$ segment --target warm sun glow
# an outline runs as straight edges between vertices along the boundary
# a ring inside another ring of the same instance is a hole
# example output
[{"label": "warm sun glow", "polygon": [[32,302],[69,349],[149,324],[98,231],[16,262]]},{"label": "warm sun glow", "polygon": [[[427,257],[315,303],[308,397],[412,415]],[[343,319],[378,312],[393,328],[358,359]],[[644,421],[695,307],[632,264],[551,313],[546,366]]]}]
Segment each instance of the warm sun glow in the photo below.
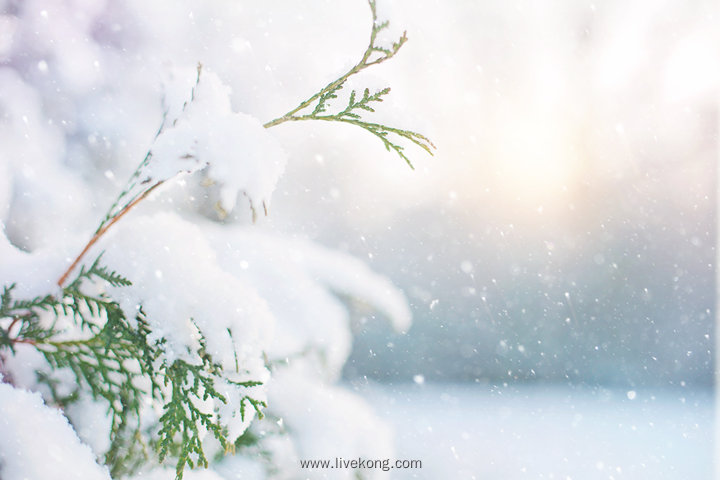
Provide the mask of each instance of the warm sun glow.
[{"label": "warm sun glow", "polygon": [[535,111],[527,111],[523,114],[499,123],[503,126],[496,131],[493,160],[494,188],[514,200],[540,206],[554,203],[564,197],[563,193],[577,180],[576,173],[578,169],[577,159],[578,153],[575,149],[571,128],[560,118],[551,116]]},{"label": "warm sun glow", "polygon": [[572,167],[567,146],[560,135],[547,125],[528,125],[513,131],[504,129],[498,153],[497,176],[505,187],[516,191],[519,196],[535,196],[545,194],[550,194],[565,185],[570,181]]}]

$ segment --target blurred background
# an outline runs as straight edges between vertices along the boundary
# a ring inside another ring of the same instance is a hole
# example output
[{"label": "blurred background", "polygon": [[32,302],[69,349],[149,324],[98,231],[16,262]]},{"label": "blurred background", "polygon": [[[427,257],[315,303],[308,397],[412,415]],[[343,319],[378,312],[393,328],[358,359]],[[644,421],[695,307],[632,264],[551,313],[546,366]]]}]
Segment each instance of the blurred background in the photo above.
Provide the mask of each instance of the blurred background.
[{"label": "blurred background", "polygon": [[[373,72],[394,89],[378,116],[428,134],[439,147],[434,158],[412,150],[413,172],[364,133],[340,126],[295,125],[276,131],[302,153],[292,160],[274,201],[270,223],[359,256],[403,288],[412,306],[415,324],[402,336],[358,306],[353,355],[345,368],[345,379],[374,399],[399,428],[403,453],[447,460],[437,474],[452,465],[459,478],[711,478],[714,364],[716,169],[718,154],[718,4],[708,1],[414,1],[385,1],[380,6],[396,32],[407,29],[410,40],[398,56]],[[303,53],[318,63],[318,75],[333,79],[334,39],[345,37],[339,57],[364,48],[366,24],[332,26],[303,45]],[[284,71],[281,63],[269,65],[285,84],[301,88],[310,72]],[[557,452],[529,453],[550,437],[558,439]],[[363,5],[352,5],[347,16],[362,16]],[[434,478],[426,473],[406,472],[407,478]],[[426,413],[440,406],[444,419]]]},{"label": "blurred background", "polygon": [[[392,478],[495,480],[534,479],[713,479],[717,180],[720,56],[717,2],[708,0],[377,0],[380,18],[392,21],[383,41],[392,42],[407,29],[409,40],[394,59],[359,74],[345,89],[392,87],[392,92],[371,119],[428,135],[438,147],[433,157],[408,145],[413,170],[364,130],[328,122],[288,122],[270,129],[288,153],[288,167],[273,197],[269,216],[259,220],[259,228],[308,239],[356,256],[401,287],[411,306],[415,323],[402,335],[364,304],[353,303],[354,349],[342,375],[345,385],[357,391],[395,430],[398,459],[421,459],[424,468],[392,472]],[[31,138],[39,164],[54,157],[81,177],[63,176],[62,195],[55,191],[55,169],[41,168],[54,195],[12,199],[44,228],[33,237],[55,239],[63,234],[52,219],[92,230],[96,216],[86,213],[109,203],[150,144],[162,113],[160,79],[173,66],[194,68],[199,60],[232,88],[233,108],[265,122],[281,115],[353,66],[367,46],[371,17],[364,0],[267,0],[263,2],[173,2],[69,0],[53,5],[43,0],[0,0],[0,63],[10,62],[41,95],[7,87],[6,97],[24,108],[43,102],[43,116],[20,117],[43,135]],[[21,234],[27,226],[8,226],[8,236],[28,251],[36,248]],[[249,223],[249,211],[239,207],[225,222]],[[100,188],[78,188],[79,178]],[[22,83],[13,76],[3,79],[8,86]],[[26,47],[16,56],[13,43]]]},{"label": "blurred background", "polygon": [[414,172],[362,132],[350,128],[309,125],[301,134],[293,124],[280,133],[301,136],[305,150],[313,150],[313,136],[321,136],[332,154],[297,155],[276,196],[271,220],[364,258],[375,269],[388,275],[407,292],[416,320],[409,335],[392,336],[380,321],[358,324],[355,354],[347,369],[348,377],[365,375],[382,380],[408,380],[420,372],[427,380],[585,382],[634,386],[711,385],[713,380],[713,334],[718,72],[714,2],[501,2],[395,2],[386,15],[409,32],[410,42],[380,73],[393,88],[389,104],[378,113],[392,115],[395,123],[425,131],[439,146],[435,158],[413,150]]}]

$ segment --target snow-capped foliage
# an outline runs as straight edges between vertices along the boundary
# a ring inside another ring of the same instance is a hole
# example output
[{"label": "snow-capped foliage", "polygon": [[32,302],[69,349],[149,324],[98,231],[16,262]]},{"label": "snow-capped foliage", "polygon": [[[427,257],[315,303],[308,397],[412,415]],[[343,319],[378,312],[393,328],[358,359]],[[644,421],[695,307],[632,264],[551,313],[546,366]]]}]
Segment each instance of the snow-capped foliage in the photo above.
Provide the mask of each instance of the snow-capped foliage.
[{"label": "snow-capped foliage", "polygon": [[99,247],[106,251],[102,261],[111,265],[119,274],[133,278],[134,285],[111,287],[111,296],[120,299],[120,305],[130,318],[134,317],[141,306],[151,328],[150,341],[164,339],[166,343],[164,354],[170,362],[178,358],[197,364],[195,356],[200,331],[206,343],[206,351],[226,369],[232,369],[237,362],[246,365],[259,359],[270,339],[274,321],[265,302],[250,285],[222,268],[214,251],[207,241],[200,227],[173,214],[164,213],[130,219],[107,237]]},{"label": "snow-capped foliage", "polygon": [[[366,121],[360,116],[390,90],[352,94],[347,108],[331,114],[327,105],[349,76],[371,65],[367,58],[294,110],[275,109],[277,82],[268,82],[266,59],[251,55],[252,45],[238,35],[238,26],[250,27],[243,4],[200,2],[67,2],[0,2],[0,346],[0,410],[0,478],[52,478],[60,472],[77,478],[181,478],[203,480],[226,478],[283,478],[298,477],[299,464],[282,460],[309,454],[335,455],[388,457],[391,436],[363,401],[335,385],[351,349],[351,301],[360,301],[385,315],[400,332],[409,328],[410,313],[402,293],[358,260],[308,242],[247,226],[256,215],[265,215],[288,155],[268,127],[296,120],[349,121],[369,131],[409,163],[394,135],[430,150],[432,143],[420,134]],[[386,48],[372,43],[384,24],[373,19],[370,52],[383,61],[397,53],[405,38]],[[212,464],[216,456],[237,452],[215,471],[196,472],[185,467]],[[236,226],[218,223],[234,210]],[[39,449],[30,435],[48,444]]]},{"label": "snow-capped foliage", "polygon": [[[218,400],[205,406],[211,414],[216,410],[228,428],[228,438],[232,443],[243,433],[254,417],[255,410],[242,407],[243,395],[230,382],[267,382],[269,374],[265,366],[263,357],[272,335],[274,320],[265,302],[249,284],[221,268],[215,253],[205,239],[199,227],[174,215],[158,214],[130,220],[109,236],[100,247],[107,250],[103,260],[120,274],[133,278],[133,285],[109,287],[111,297],[120,299],[120,305],[128,318],[134,318],[141,309],[150,327],[149,342],[164,342],[158,361],[170,364],[179,359],[194,365],[203,363],[198,352],[209,354],[228,375],[225,379],[216,379],[215,387],[225,398],[224,402]],[[265,401],[262,384],[241,389],[257,401]],[[248,413],[240,416],[241,409]]]},{"label": "snow-capped foliage", "polygon": [[[218,184],[220,191],[220,207],[224,213],[232,211],[236,204],[238,194],[243,193],[249,198],[251,207],[261,206],[266,209],[275,186],[284,169],[286,160],[283,150],[258,120],[248,114],[232,112],[229,88],[215,73],[204,71],[198,65],[197,82],[192,88],[187,88],[188,72],[174,72],[169,80],[165,83],[168,94],[163,101],[167,105],[166,122],[172,124],[163,129],[151,148],[152,159],[141,175],[148,181],[164,180],[175,176],[179,170],[193,172],[207,167],[205,175],[208,180]],[[179,82],[185,89],[176,87],[173,82]],[[183,105],[182,111],[176,112],[178,105]],[[175,93],[185,92],[183,97]]]},{"label": "snow-capped foliage", "polygon": [[210,226],[204,228],[224,268],[241,278],[247,279],[267,301],[278,323],[274,340],[267,353],[275,358],[294,358],[311,346],[318,362],[316,367],[324,377],[336,381],[351,349],[350,320],[345,306],[338,295],[363,302],[386,315],[398,331],[409,328],[410,314],[404,295],[385,278],[370,271],[365,264],[353,257],[326,249],[305,240],[285,238],[242,227],[233,228]]}]

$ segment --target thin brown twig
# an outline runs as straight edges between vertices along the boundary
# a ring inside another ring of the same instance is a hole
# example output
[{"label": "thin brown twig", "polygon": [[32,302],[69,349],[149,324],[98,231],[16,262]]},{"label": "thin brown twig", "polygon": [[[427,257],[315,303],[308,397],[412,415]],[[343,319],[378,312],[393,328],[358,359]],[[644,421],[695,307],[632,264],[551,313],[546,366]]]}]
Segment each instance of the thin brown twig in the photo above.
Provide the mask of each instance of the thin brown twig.
[{"label": "thin brown twig", "polygon": [[8,335],[9,335],[13,327],[16,325],[19,320],[20,322],[21,317],[17,316],[15,316],[7,329],[7,331]]},{"label": "thin brown twig", "polygon": [[61,288],[69,276],[85,255],[96,242],[119,220],[135,206],[149,195],[151,192],[164,183],[164,180],[160,180],[127,205],[116,215],[95,233],[72,263],[59,279],[57,283]]}]

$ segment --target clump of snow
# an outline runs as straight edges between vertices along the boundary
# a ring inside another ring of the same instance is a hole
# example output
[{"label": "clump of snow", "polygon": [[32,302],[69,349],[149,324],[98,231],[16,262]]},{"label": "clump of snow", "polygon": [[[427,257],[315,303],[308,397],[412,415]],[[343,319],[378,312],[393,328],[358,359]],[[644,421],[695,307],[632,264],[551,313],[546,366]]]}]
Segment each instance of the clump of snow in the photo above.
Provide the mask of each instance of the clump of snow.
[{"label": "clump of snow", "polygon": [[325,249],[311,243],[307,242],[301,254],[295,256],[294,260],[305,267],[321,283],[331,290],[335,292],[364,300],[386,315],[398,332],[405,332],[409,329],[412,319],[412,315],[405,295],[386,277],[376,274],[362,261],[349,255]]},{"label": "clump of snow", "polygon": [[[30,345],[16,345],[14,355],[7,352],[0,354],[0,360],[2,368],[0,374],[5,376],[5,380],[17,387],[33,391],[40,391],[44,394],[49,392],[42,391],[45,386],[41,385],[37,380],[36,371],[42,371],[46,369],[47,364],[42,354]],[[65,385],[60,386],[61,389],[60,394],[70,394],[72,389],[64,387],[72,385],[72,378],[68,378],[69,382]]]},{"label": "clump of snow", "polygon": [[89,447],[81,443],[67,420],[59,411],[46,406],[39,394],[15,388],[8,384],[0,383],[0,433],[0,477],[4,480],[47,479],[68,475],[77,480],[110,480],[110,476],[106,468],[96,464],[95,455]]},{"label": "clump of snow", "polygon": [[275,337],[267,353],[274,358],[295,357],[309,348],[320,355],[316,368],[328,379],[337,380],[351,349],[351,335],[347,307],[337,295],[364,302],[386,315],[400,332],[409,328],[411,316],[407,302],[402,292],[392,285],[388,279],[371,271],[364,263],[351,256],[333,251],[302,239],[290,239],[242,227],[207,225],[204,229],[224,268],[238,277],[250,282],[265,299],[278,322]]},{"label": "clump of snow", "polygon": [[[223,457],[221,462],[213,467],[214,471],[218,473],[220,477],[226,480],[262,480],[266,478],[266,474],[265,469],[259,459],[237,455]],[[281,475],[277,478],[283,478]]]},{"label": "clump of snow", "polygon": [[[350,458],[381,459],[394,457],[393,438],[392,430],[373,412],[369,404],[359,397],[339,387],[320,383],[313,379],[300,375],[291,369],[278,372],[270,389],[269,397],[273,413],[281,418],[296,442],[297,457],[301,459],[317,459],[337,457]],[[309,479],[328,478],[326,469],[296,471],[296,475]],[[363,470],[363,478],[376,479],[388,478],[390,474],[377,469],[372,470]],[[355,478],[355,472],[351,469],[333,470],[333,478],[349,480]]]},{"label": "clump of snow", "polygon": [[[278,180],[284,171],[286,160],[284,151],[256,118],[246,114],[231,111],[230,90],[214,72],[203,70],[196,85],[185,92],[188,96],[182,104],[178,102],[178,92],[183,90],[174,81],[169,81],[167,102],[174,105],[167,115],[173,124],[164,129],[151,148],[153,158],[144,174],[154,180],[170,178],[180,171],[193,172],[207,167],[206,178],[220,187],[220,207],[227,213],[235,208],[239,193],[245,194],[254,210],[260,206],[266,208]],[[176,74],[172,78],[187,88],[187,75]],[[175,112],[178,104],[185,106],[176,118],[172,119],[171,114]]]},{"label": "clump of snow", "polygon": [[88,206],[86,190],[77,175],[61,165],[66,143],[61,129],[45,118],[41,98],[33,87],[25,82],[15,70],[0,67],[0,122],[0,142],[4,167],[2,173],[4,178],[0,183],[0,213],[5,221],[5,233],[17,245],[27,250],[32,250],[65,240],[68,233],[64,227],[68,221],[81,226],[88,224]]},{"label": "clump of snow", "polygon": [[77,238],[72,241],[64,242],[60,240],[54,247],[43,247],[31,252],[23,251],[12,244],[2,230],[2,222],[0,222],[0,258],[2,262],[0,269],[0,289],[14,284],[15,286],[12,292],[14,298],[28,299],[38,296],[58,293],[59,289],[56,282],[69,263],[68,259],[79,250]]},{"label": "clump of snow", "polygon": [[108,247],[102,261],[133,280],[133,286],[110,288],[110,295],[118,299],[128,318],[135,318],[141,305],[153,331],[151,341],[166,339],[169,361],[179,358],[194,364],[193,352],[199,347],[198,329],[203,334],[210,354],[225,367],[234,369],[236,350],[241,360],[258,355],[271,336],[273,320],[265,302],[252,287],[222,269],[214,252],[199,227],[172,214],[162,213],[151,216],[141,216],[130,219],[105,238],[104,243]]},{"label": "clump of snow", "polygon": [[[78,436],[83,442],[92,448],[94,452],[106,452],[110,447],[110,438],[108,434],[111,428],[111,420],[107,414],[107,405],[93,400],[88,396],[81,396],[77,402],[72,403],[65,407],[65,414],[72,422],[74,428]],[[70,378],[64,385],[72,384],[74,379]]]}]

